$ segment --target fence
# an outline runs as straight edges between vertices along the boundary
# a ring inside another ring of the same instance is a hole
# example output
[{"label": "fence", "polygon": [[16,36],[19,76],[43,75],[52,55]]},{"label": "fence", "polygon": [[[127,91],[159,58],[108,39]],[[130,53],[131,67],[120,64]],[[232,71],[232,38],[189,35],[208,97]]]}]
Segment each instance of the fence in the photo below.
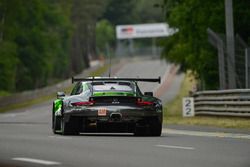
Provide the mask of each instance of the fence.
[{"label": "fence", "polygon": [[[236,84],[233,88],[237,89],[250,88],[250,51],[249,47],[239,35],[235,35],[235,55],[234,62],[230,59],[226,49],[225,35],[221,34],[218,34],[209,28],[207,30],[208,36],[208,40],[218,51],[218,61],[219,81],[220,85],[219,89],[221,90],[230,88],[230,82],[229,80],[231,73],[234,73],[236,75],[233,75],[236,82]],[[233,68],[235,71],[231,72]]]},{"label": "fence", "polygon": [[194,93],[195,116],[196,115],[216,115],[229,116],[250,117],[250,89],[231,89],[231,90],[209,91],[203,91]]}]

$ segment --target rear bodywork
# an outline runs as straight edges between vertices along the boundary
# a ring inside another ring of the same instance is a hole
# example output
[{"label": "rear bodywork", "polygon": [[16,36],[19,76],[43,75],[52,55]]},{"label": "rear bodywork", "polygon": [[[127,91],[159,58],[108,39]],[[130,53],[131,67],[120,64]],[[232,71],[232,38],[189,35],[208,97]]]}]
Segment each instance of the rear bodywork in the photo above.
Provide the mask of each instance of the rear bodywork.
[{"label": "rear bodywork", "polygon": [[111,80],[104,80],[92,81],[78,81],[73,90],[70,96],[60,97],[53,103],[52,121],[53,123],[52,128],[55,133],[68,134],[77,134],[85,132],[89,133],[92,132],[120,132],[133,133],[136,135],[146,135],[159,136],[161,135],[162,119],[162,105],[160,100],[155,97],[143,95],[139,89],[136,81],[126,81],[117,79]]}]

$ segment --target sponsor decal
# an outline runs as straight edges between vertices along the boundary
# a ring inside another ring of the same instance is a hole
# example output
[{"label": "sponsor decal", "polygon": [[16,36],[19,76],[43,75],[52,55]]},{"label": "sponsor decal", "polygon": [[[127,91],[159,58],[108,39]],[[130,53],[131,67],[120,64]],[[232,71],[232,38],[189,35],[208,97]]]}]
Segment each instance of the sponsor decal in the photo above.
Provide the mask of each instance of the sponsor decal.
[{"label": "sponsor decal", "polygon": [[133,27],[124,27],[126,28],[122,28],[121,31],[122,33],[127,34],[132,34],[134,30]]},{"label": "sponsor decal", "polygon": [[149,38],[160,37],[164,37],[172,35],[177,32],[178,32],[178,29],[172,28],[170,28],[168,24],[164,23],[155,23],[151,24],[144,24],[126,25],[117,25],[116,28],[116,33],[117,39],[122,39],[141,38]]},{"label": "sponsor decal", "polygon": [[107,114],[107,109],[105,108],[101,108],[99,109],[98,110],[98,116],[106,116]]}]

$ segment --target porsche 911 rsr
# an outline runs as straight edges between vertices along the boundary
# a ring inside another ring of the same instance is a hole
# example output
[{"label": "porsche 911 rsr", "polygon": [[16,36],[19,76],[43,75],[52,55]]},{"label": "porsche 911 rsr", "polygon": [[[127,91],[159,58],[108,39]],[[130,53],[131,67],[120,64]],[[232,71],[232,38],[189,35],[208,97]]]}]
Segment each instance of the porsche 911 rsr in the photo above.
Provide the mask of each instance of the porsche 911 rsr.
[{"label": "porsche 911 rsr", "polygon": [[62,92],[57,92],[57,99],[53,102],[52,121],[52,128],[54,133],[59,133],[63,135],[76,135],[80,133],[89,133],[93,132],[96,133],[100,132],[119,133],[133,133],[140,136],[148,135],[151,136],[160,136],[162,128],[162,107],[161,100],[153,96],[153,92],[145,92],[143,95],[136,82],[160,82],[160,78],[154,79],[132,78],[97,78],[93,77],[91,78],[72,78],[72,82],[77,82],[69,96],[67,96]]}]

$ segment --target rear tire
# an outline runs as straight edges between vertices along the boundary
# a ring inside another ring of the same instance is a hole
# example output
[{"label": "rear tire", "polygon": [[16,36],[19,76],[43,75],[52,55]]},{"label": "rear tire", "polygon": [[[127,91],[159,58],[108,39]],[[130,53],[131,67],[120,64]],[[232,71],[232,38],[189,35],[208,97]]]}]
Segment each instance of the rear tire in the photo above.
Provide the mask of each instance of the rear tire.
[{"label": "rear tire", "polygon": [[61,120],[61,127],[62,135],[78,135],[79,133],[79,121],[75,120],[77,119],[69,118],[71,119],[67,122],[66,123],[64,119]]},{"label": "rear tire", "polygon": [[149,133],[149,128],[144,126],[140,126],[136,125],[134,135],[137,136],[147,136]]},{"label": "rear tire", "polygon": [[161,136],[162,130],[162,123],[158,121],[156,122],[153,124],[152,123],[151,130],[151,136]]},{"label": "rear tire", "polygon": [[62,118],[58,116],[54,116],[53,125],[53,133],[56,134],[60,134],[61,128],[61,122]]}]

